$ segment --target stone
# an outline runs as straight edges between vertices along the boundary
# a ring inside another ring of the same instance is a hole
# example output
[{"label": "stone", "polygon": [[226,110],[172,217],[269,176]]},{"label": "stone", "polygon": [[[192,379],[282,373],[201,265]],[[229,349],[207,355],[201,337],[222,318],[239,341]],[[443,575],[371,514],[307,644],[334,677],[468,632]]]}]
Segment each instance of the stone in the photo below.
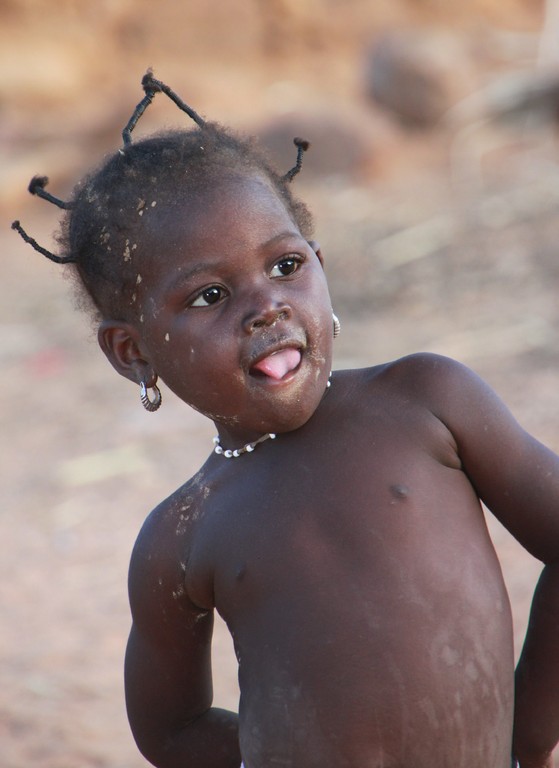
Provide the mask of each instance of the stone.
[{"label": "stone", "polygon": [[404,125],[411,128],[428,128],[437,125],[448,109],[471,92],[475,85],[475,80],[472,63],[469,59],[466,47],[461,44],[460,40],[445,32],[429,29],[400,29],[385,33],[376,39],[366,54],[364,78],[366,94],[373,102],[388,111]]}]

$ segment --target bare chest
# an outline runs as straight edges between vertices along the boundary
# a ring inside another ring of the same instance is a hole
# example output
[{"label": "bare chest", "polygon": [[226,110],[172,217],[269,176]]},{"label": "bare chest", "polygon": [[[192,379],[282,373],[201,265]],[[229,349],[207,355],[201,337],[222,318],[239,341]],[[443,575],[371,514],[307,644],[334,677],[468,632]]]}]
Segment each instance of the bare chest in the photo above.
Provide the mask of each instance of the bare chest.
[{"label": "bare chest", "polygon": [[[318,445],[314,451],[295,451],[295,442],[287,436],[259,449],[261,455],[247,456],[237,478],[210,494],[192,543],[188,576],[193,591],[212,595],[219,612],[231,623],[243,605],[269,606],[272,598],[291,604],[315,599],[316,593],[338,594],[340,600],[354,592],[383,611],[388,600],[445,590],[452,578],[464,589],[476,590],[481,579],[496,573],[496,562],[479,503],[466,475],[442,462],[433,446],[412,432],[372,435],[356,427]],[[268,460],[274,451],[275,461]]]}]

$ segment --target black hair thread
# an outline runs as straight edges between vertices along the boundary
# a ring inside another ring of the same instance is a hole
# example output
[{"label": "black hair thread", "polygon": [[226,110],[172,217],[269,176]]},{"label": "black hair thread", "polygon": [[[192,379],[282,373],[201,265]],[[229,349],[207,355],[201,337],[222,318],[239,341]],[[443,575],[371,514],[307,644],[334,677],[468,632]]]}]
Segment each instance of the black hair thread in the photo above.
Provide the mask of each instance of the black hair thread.
[{"label": "black hair thread", "polygon": [[21,226],[19,221],[12,222],[11,228],[17,231],[25,242],[29,244],[37,251],[55,263],[59,264],[63,264],[75,262],[75,259],[68,257],[61,257],[52,253],[38,244],[36,240],[29,236]]},{"label": "black hair thread", "polygon": [[297,137],[292,141],[297,148],[297,156],[295,165],[284,175],[283,179],[287,182],[291,182],[296,175],[301,171],[303,154],[309,149],[311,143],[301,138]]},{"label": "black hair thread", "polygon": [[124,146],[130,144],[132,140],[131,134],[139,120],[153,100],[156,93],[161,92],[166,95],[201,128],[204,128],[206,124],[203,118],[193,109],[182,100],[171,88],[161,81],[154,78],[151,70],[148,70],[142,80],[142,84],[145,94],[144,98],[137,105],[129,121],[123,130],[122,135]]},{"label": "black hair thread", "polygon": [[28,186],[28,191],[33,195],[38,196],[64,210],[69,210],[73,207],[71,203],[66,202],[52,195],[51,193],[47,192],[45,188],[49,181],[48,177],[35,175],[31,180]]},{"label": "black hair thread", "polygon": [[[144,98],[138,103],[122,133],[124,148],[132,142],[131,133],[157,93],[162,92],[169,98],[202,129],[206,127],[206,122],[197,112],[186,104],[169,86],[153,77],[152,69],[148,69],[142,80],[142,84],[145,94]],[[70,210],[74,208],[73,203],[63,201],[45,190],[49,180],[47,176],[34,176],[29,184],[28,189],[31,194],[38,196],[64,210]],[[53,262],[58,264],[77,263],[78,260],[69,256],[65,257],[58,256],[40,245],[21,227],[20,222],[16,220],[11,225],[14,230],[18,232],[24,241],[29,244],[37,251]],[[310,143],[304,139],[296,137],[293,141],[297,149],[296,164],[280,179],[288,183],[301,171],[303,154],[309,149]],[[125,154],[121,148],[120,153]]]}]

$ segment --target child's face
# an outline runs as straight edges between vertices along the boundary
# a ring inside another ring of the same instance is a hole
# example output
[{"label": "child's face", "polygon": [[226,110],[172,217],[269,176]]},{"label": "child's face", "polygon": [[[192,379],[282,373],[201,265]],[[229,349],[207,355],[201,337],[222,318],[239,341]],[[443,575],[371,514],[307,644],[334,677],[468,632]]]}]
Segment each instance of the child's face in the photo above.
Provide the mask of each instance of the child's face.
[{"label": "child's face", "polygon": [[143,317],[137,325],[144,351],[155,371],[179,397],[218,423],[222,435],[237,440],[249,440],[268,431],[281,432],[298,428],[312,415],[325,391],[331,364],[332,342],[332,308],[320,257],[301,235],[285,207],[265,178],[237,175],[224,180],[204,194],[179,197],[173,209],[160,210],[152,220],[138,281],[138,299]]}]

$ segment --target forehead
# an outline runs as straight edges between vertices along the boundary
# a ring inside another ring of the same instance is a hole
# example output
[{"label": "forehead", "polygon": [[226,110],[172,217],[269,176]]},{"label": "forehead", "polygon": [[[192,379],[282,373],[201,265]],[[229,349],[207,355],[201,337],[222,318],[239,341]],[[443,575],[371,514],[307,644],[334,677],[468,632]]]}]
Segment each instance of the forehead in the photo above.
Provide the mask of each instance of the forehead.
[{"label": "forehead", "polygon": [[232,174],[218,179],[210,186],[200,188],[178,190],[174,200],[161,208],[151,222],[149,239],[178,249],[185,255],[194,250],[198,259],[206,249],[210,252],[223,249],[224,244],[254,244],[263,243],[283,233],[289,233],[301,236],[298,228],[282,199],[266,178],[256,175]]}]

